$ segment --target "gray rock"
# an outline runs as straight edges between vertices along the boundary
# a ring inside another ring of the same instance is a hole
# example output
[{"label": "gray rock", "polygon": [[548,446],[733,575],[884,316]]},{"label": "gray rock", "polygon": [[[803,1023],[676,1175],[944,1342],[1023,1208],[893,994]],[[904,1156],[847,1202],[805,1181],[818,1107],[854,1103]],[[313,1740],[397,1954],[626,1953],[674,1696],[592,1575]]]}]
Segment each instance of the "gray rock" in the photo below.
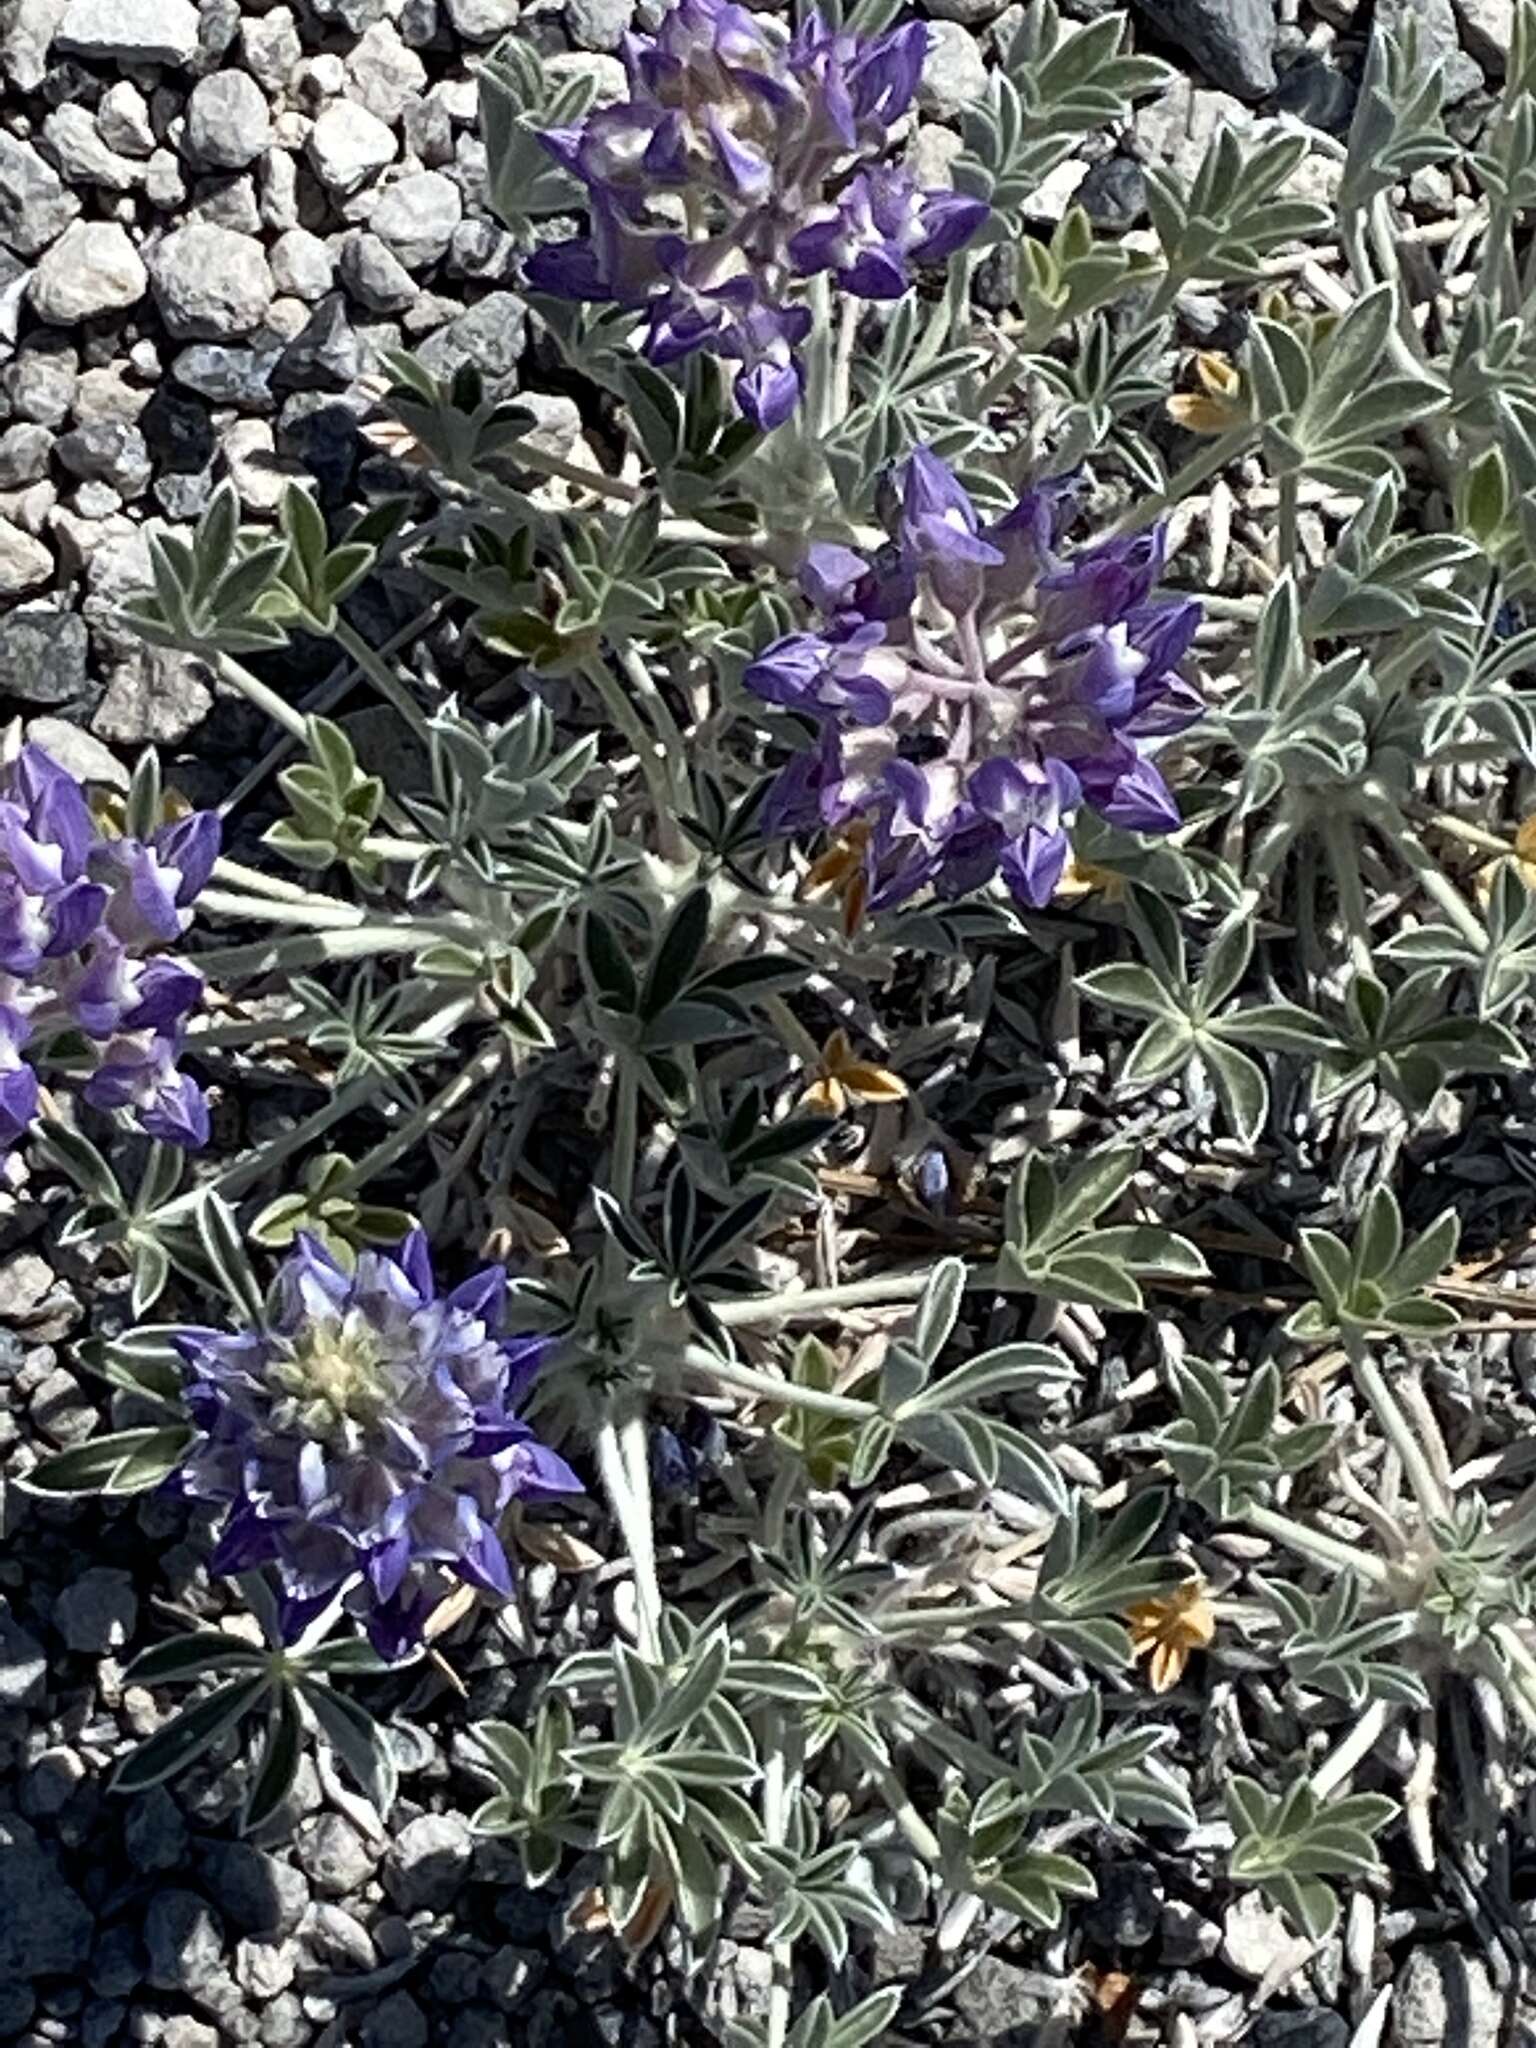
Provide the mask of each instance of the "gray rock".
[{"label": "gray rock", "polygon": [[58,1815],[87,1775],[87,1765],[76,1752],[62,1745],[44,1750],[27,1772],[21,1784],[21,1808],[30,1819],[49,1819]]},{"label": "gray rock", "polygon": [[156,1786],[134,1798],[128,1808],[124,1824],[125,1846],[136,1871],[154,1873],[176,1868],[186,1856],[188,1836],[185,1820],[170,1793],[162,1786]]},{"label": "gray rock", "polygon": [[55,1605],[53,1622],[70,1650],[82,1653],[101,1654],[123,1647],[132,1640],[138,1617],[138,1602],[131,1575],[120,1569],[93,1566],[64,1588]]},{"label": "gray rock", "polygon": [[463,220],[454,232],[446,263],[446,273],[450,278],[470,279],[480,282],[498,282],[512,276],[516,263],[516,249],[511,236],[490,220],[472,218]]},{"label": "gray rock", "polygon": [[42,1700],[46,1684],[47,1662],[41,1647],[4,1609],[0,1607],[0,1710],[23,1708]]},{"label": "gray rock", "polygon": [[1339,2013],[1325,2009],[1293,2011],[1265,2011],[1256,2018],[1249,2038],[1250,2048],[1348,2048],[1351,2029]]},{"label": "gray rock", "polygon": [[54,567],[53,556],[44,544],[7,519],[0,517],[0,597],[12,597],[40,587],[51,579]]},{"label": "gray rock", "polygon": [[198,80],[187,102],[184,147],[191,161],[201,168],[228,171],[243,170],[261,156],[270,143],[271,128],[267,102],[256,80],[242,70],[222,70]]},{"label": "gray rock", "polygon": [[[61,1878],[52,1859],[44,1853],[33,1830],[17,1817],[0,1814],[0,1984],[51,1976],[72,1976],[85,1968],[94,1924],[90,1912]],[[0,1618],[0,1685],[4,1670],[4,1621]]]},{"label": "gray rock", "polygon": [[278,6],[263,14],[246,16],[241,25],[241,43],[245,64],[261,86],[274,95],[283,92],[303,53],[292,10],[286,6]]},{"label": "gray rock", "polygon": [[220,2036],[216,2028],[187,2015],[177,2015],[167,2020],[159,2037],[163,2048],[220,2048]]},{"label": "gray rock", "polygon": [[1225,1910],[1220,1957],[1237,1974],[1258,1983],[1272,1970],[1278,1978],[1303,1965],[1311,1954],[1312,1944],[1292,1931],[1284,1915],[1255,1891],[1244,1892]]},{"label": "gray rock", "polygon": [[1311,51],[1304,51],[1282,75],[1270,103],[1275,112],[1290,114],[1324,132],[1342,139],[1350,127],[1359,92],[1349,75]]},{"label": "gray rock", "polygon": [[184,66],[198,53],[199,17],[190,0],[70,0],[55,40],[59,49],[97,59],[117,59],[132,65],[157,63]]},{"label": "gray rock", "polygon": [[356,380],[361,368],[361,356],[356,336],[347,321],[343,294],[338,291],[324,298],[280,357],[273,371],[273,387],[288,391],[344,391]]},{"label": "gray rock", "polygon": [[30,294],[35,311],[54,325],[67,326],[132,306],[142,297],[149,283],[145,266],[123,227],[112,221],[74,222],[44,254],[33,273]]},{"label": "gray rock", "polygon": [[488,391],[499,397],[508,389],[523,351],[526,333],[526,309],[521,298],[511,291],[497,291],[489,293],[461,316],[429,337],[417,352],[428,369],[436,376],[451,376],[463,363],[476,363],[484,376]]},{"label": "gray rock", "polygon": [[214,343],[197,343],[178,353],[171,366],[171,375],[175,382],[218,405],[234,405],[246,410],[269,411],[276,403],[271,388],[271,375],[282,352],[274,343],[252,347]]},{"label": "gray rock", "polygon": [[149,1959],[148,1982],[157,1989],[186,1992],[196,1997],[222,1974],[223,1931],[213,1910],[198,1894],[182,1889],[165,1889],[153,1894],[145,1918],[144,1937]]},{"label": "gray rock", "polygon": [[319,1891],[333,1898],[344,1898],[361,1889],[372,1875],[376,1856],[357,1829],[341,1815],[323,1812],[302,1824],[295,1839],[295,1852],[301,1866]]},{"label": "gray rock", "polygon": [[147,158],[154,150],[156,142],[148,105],[140,91],[129,80],[119,80],[104,93],[96,108],[96,127],[103,142],[113,151],[132,158]]},{"label": "gray rock", "polygon": [[[634,16],[634,0],[566,0],[566,25],[572,40],[578,48],[590,51],[614,51],[619,48]],[[996,0],[999,8],[1003,0]]]},{"label": "gray rock", "polygon": [[547,1958],[537,1950],[507,1944],[497,1949],[481,1966],[481,1986],[483,1993],[503,2012],[511,2012],[528,1999],[544,1980],[548,1969]]},{"label": "gray rock", "polygon": [[1139,1948],[1147,1944],[1158,1929],[1162,1899],[1161,1887],[1153,1873],[1142,1865],[1114,1865],[1101,1875],[1097,1898],[1085,1909],[1083,1923],[1088,1939],[1097,1947],[1109,1949]]},{"label": "gray rock", "polygon": [[1274,88],[1275,9],[1272,0],[1134,0],[1135,9],[1162,35],[1189,54],[1215,87],[1246,99],[1260,98]]},{"label": "gray rock", "polygon": [[267,253],[277,289],[311,303],[321,298],[332,288],[336,265],[331,249],[320,237],[300,226],[281,234]]},{"label": "gray rock", "polygon": [[363,2020],[359,2035],[364,2048],[426,2048],[429,2032],[426,2017],[411,1995],[404,1990],[393,1993],[371,2008]]},{"label": "gray rock", "polygon": [[[341,1971],[363,1973],[376,1968],[378,1956],[375,1944],[367,1929],[356,1917],[339,1906],[328,1902],[312,1905],[299,1936],[318,1963]],[[311,1871],[316,1883],[321,1881],[317,1872]]]},{"label": "gray rock", "polygon": [[88,1981],[91,1989],[104,1998],[119,1999],[134,1991],[142,1983],[144,1962],[141,1944],[135,1927],[118,1921],[107,1927],[99,1936],[92,1951],[88,1969]]},{"label": "gray rock", "polygon": [[1001,2048],[1023,2048],[1035,2026],[1049,2015],[1049,1994],[1042,1992],[1039,1976],[992,1956],[986,1956],[955,1990],[954,1999],[962,2024],[960,2038]]},{"label": "gray rock", "polygon": [[958,21],[942,20],[930,24],[928,51],[918,92],[918,104],[924,113],[943,119],[956,115],[961,109],[982,99],[987,87],[987,71],[977,42]]},{"label": "gray rock", "polygon": [[238,175],[214,174],[198,180],[182,224],[203,224],[222,228],[247,237],[261,237],[265,223],[257,197],[255,179],[248,173]]},{"label": "gray rock", "polygon": [[81,2048],[110,2048],[118,2040],[128,2009],[124,2002],[108,1999],[96,1999],[85,2006],[80,2018],[80,2034]]},{"label": "gray rock", "polygon": [[1133,226],[1146,212],[1146,180],[1141,166],[1128,156],[1116,153],[1093,165],[1077,188],[1073,198],[1097,224],[1114,229],[1124,229]]},{"label": "gray rock", "polygon": [[264,2048],[302,2048],[314,2038],[313,2028],[298,1997],[290,1992],[285,1992],[267,2003],[261,2015],[259,2038]]},{"label": "gray rock", "polygon": [[519,0],[445,0],[447,14],[454,30],[463,40],[473,43],[483,43],[493,41],[513,27],[518,20],[520,8]]},{"label": "gray rock", "polygon": [[1417,24],[1421,65],[1438,64],[1441,68],[1445,105],[1452,106],[1483,84],[1482,68],[1461,49],[1456,14],[1451,0],[1376,0],[1374,21],[1377,26],[1400,36],[1409,20]]},{"label": "gray rock", "polygon": [[343,198],[355,192],[392,161],[396,153],[396,139],[387,125],[361,106],[339,99],[326,107],[317,119],[307,141],[307,151],[318,178],[332,197]]},{"label": "gray rock", "polygon": [[346,74],[351,94],[367,111],[388,125],[398,123],[411,103],[427,89],[427,69],[421,58],[403,42],[397,30],[389,21],[380,21],[369,27],[346,58]]},{"label": "gray rock", "polygon": [[458,185],[439,171],[425,171],[402,178],[384,191],[369,216],[369,228],[383,240],[406,269],[413,271],[429,267],[445,254],[463,215],[463,201]]},{"label": "gray rock", "polygon": [[0,433],[0,489],[14,489],[36,481],[47,474],[53,436],[45,426],[21,420]]},{"label": "gray rock", "polygon": [[106,788],[125,791],[129,784],[128,770],[109,749],[69,719],[52,715],[41,715],[27,722],[26,737],[49,753],[78,780],[97,783]]},{"label": "gray rock", "polygon": [[1456,2048],[1496,2048],[1503,2031],[1503,2004],[1484,1960],[1450,1944],[1416,1946],[1398,1973],[1392,1993],[1389,2036],[1393,2048],[1444,2048],[1452,2042]]},{"label": "gray rock", "polygon": [[1467,48],[1488,72],[1498,77],[1504,76],[1514,28],[1514,0],[1453,0],[1463,31]]},{"label": "gray rock", "polygon": [[209,1893],[228,1921],[245,1934],[270,1937],[289,1935],[298,1927],[309,1904],[309,1886],[302,1872],[246,1842],[221,1843],[203,1859],[203,1874]]},{"label": "gray rock", "polygon": [[426,1814],[408,1823],[391,1844],[383,1866],[383,1883],[392,1901],[403,1913],[424,1907],[439,1911],[451,1904],[467,1877],[473,1854],[473,1838],[466,1823],[459,1816]]},{"label": "gray rock", "polygon": [[0,243],[24,257],[36,257],[65,230],[81,210],[81,200],[67,188],[53,167],[29,144],[0,129]]},{"label": "gray rock", "polygon": [[58,440],[55,451],[62,466],[81,480],[108,483],[126,499],[141,493],[150,480],[151,466],[145,439],[136,425],[119,419],[100,419],[76,428]]},{"label": "gray rock", "polygon": [[130,744],[144,742],[173,745],[206,717],[212,701],[203,670],[195,658],[177,651],[150,647],[135,640],[108,672],[102,701],[92,720],[92,730],[103,739]]},{"label": "gray rock", "polygon": [[69,102],[50,113],[43,125],[42,138],[44,149],[59,171],[72,185],[93,184],[109,191],[127,192],[143,177],[142,165],[114,150],[104,139],[95,118],[83,104]]},{"label": "gray rock", "polygon": [[157,148],[152,154],[146,167],[145,194],[151,204],[162,211],[172,211],[182,206],[186,199],[186,186],[179,159],[169,149]]},{"label": "gray rock", "polygon": [[96,1428],[97,1416],[95,1405],[85,1395],[73,1374],[60,1365],[49,1372],[33,1392],[29,1406],[31,1421],[58,1448],[70,1448],[86,1441]]},{"label": "gray rock", "polygon": [[159,310],[172,337],[178,339],[221,339],[246,335],[258,325],[274,295],[273,279],[259,240],[204,223],[172,230],[156,247],[150,259],[150,271]]},{"label": "gray rock", "polygon": [[1164,1963],[1175,1966],[1200,1964],[1209,1961],[1221,1947],[1222,1929],[1191,1906],[1181,1901],[1170,1901],[1162,1908],[1160,1958]]},{"label": "gray rock", "polygon": [[0,14],[0,74],[18,93],[36,92],[47,73],[49,52],[55,32],[67,5],[67,0],[13,0]]},{"label": "gray rock", "polygon": [[341,247],[340,274],[347,289],[358,302],[370,310],[381,312],[397,311],[410,304],[417,296],[420,289],[404,266],[377,235],[358,231],[347,238]]}]

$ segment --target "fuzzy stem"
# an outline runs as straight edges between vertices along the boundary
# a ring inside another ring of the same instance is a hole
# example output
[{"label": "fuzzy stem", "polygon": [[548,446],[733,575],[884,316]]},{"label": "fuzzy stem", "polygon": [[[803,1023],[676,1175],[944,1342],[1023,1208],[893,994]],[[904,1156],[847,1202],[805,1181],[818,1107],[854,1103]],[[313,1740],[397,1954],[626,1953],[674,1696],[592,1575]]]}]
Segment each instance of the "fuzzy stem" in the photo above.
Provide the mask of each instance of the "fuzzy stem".
[{"label": "fuzzy stem", "polygon": [[641,1655],[650,1662],[658,1662],[660,1598],[655,1578],[654,1553],[648,1500],[640,1498],[633,1478],[630,1459],[621,1441],[619,1424],[611,1407],[596,1424],[594,1443],[600,1477],[634,1570],[637,1628]]},{"label": "fuzzy stem", "polygon": [[268,895],[281,901],[347,908],[339,899],[321,892],[313,891],[221,856],[215,861],[211,876],[215,881],[228,883],[252,893]]},{"label": "fuzzy stem", "polygon": [[1374,1701],[1312,1775],[1310,1788],[1321,1798],[1327,1798],[1345,1782],[1369,1752],[1385,1726],[1392,1709],[1387,1701],[1379,1699]]},{"label": "fuzzy stem", "polygon": [[796,1383],[723,1358],[699,1345],[684,1345],[679,1362],[688,1370],[706,1376],[724,1389],[788,1407],[799,1408],[851,1421],[864,1422],[880,1413],[873,1404],[814,1388],[802,1387]]},{"label": "fuzzy stem", "polygon": [[1438,1518],[1448,1511],[1444,1491],[1418,1438],[1364,1340],[1356,1332],[1346,1327],[1343,1337],[1357,1387],[1370,1406],[1401,1463],[1421,1512],[1428,1518]]},{"label": "fuzzy stem", "polygon": [[290,973],[313,966],[388,954],[416,952],[446,936],[442,928],[423,923],[403,923],[297,934],[289,938],[218,949],[193,956],[193,962],[209,979],[278,972]]},{"label": "fuzzy stem", "polygon": [[338,613],[334,637],[353,662],[368,678],[381,695],[416,734],[424,736],[428,730],[428,720],[406,687],[369,643]]},{"label": "fuzzy stem", "polygon": [[307,716],[227,654],[220,653],[214,656],[214,665],[219,676],[246,697],[248,701],[279,724],[294,738],[302,743],[307,741]]},{"label": "fuzzy stem", "polygon": [[[729,1327],[821,1317],[841,1309],[912,1302],[920,1298],[928,1279],[926,1273],[888,1275],[819,1289],[798,1289],[714,1306],[718,1322]],[[978,1287],[988,1284],[984,1276],[972,1273],[966,1285]]]},{"label": "fuzzy stem", "polygon": [[1392,801],[1383,796],[1370,801],[1368,814],[1377,831],[1412,870],[1421,887],[1445,912],[1458,929],[1479,952],[1486,952],[1489,941],[1483,924],[1438,865],[1422,846],[1408,821]]},{"label": "fuzzy stem", "polygon": [[1388,1578],[1387,1568],[1381,1560],[1323,1532],[1313,1530],[1272,1509],[1254,1503],[1242,1509],[1242,1517],[1252,1528],[1302,1555],[1335,1568],[1353,1571],[1377,1587],[1385,1586]]},{"label": "fuzzy stem", "polygon": [[[442,1121],[466,1098],[490,1080],[507,1061],[508,1043],[498,1035],[435,1095],[411,1113],[347,1172],[340,1185],[344,1190],[363,1189],[436,1124]],[[459,1007],[466,1016],[474,1006],[474,998],[466,998]]]},{"label": "fuzzy stem", "polygon": [[582,670],[612,721],[637,756],[658,831],[658,843],[664,859],[680,860],[686,852],[678,826],[664,760],[656,739],[647,732],[627,694],[600,655],[585,664]]},{"label": "fuzzy stem", "polygon": [[1278,481],[1278,509],[1277,564],[1281,575],[1295,568],[1299,547],[1298,524],[1298,473],[1292,469],[1281,475]]},{"label": "fuzzy stem", "polygon": [[620,659],[637,695],[644,703],[666,759],[672,782],[673,807],[675,812],[693,809],[692,781],[686,742],[664,693],[640,652],[627,644],[620,652]]}]

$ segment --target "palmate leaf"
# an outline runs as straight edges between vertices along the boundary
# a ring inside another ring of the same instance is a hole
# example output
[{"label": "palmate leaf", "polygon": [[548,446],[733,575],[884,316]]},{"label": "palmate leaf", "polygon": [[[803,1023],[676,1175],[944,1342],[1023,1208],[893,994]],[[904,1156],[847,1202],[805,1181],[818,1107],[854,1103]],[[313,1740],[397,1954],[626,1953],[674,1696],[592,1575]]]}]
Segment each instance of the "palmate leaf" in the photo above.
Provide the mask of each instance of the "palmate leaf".
[{"label": "palmate leaf", "polygon": [[1311,1940],[1323,1940],[1336,1924],[1340,1905],[1326,1878],[1370,1876],[1379,1866],[1374,1840],[1398,1811],[1394,1800],[1369,1792],[1322,1800],[1303,1777],[1283,1793],[1271,1794],[1251,1778],[1235,1777],[1227,1788],[1227,1806],[1235,1837],[1228,1868],[1236,1882],[1258,1884]]},{"label": "palmate leaf", "polygon": [[[1163,1275],[1198,1279],[1208,1271],[1203,1256],[1189,1240],[1153,1224],[1099,1226],[1097,1218],[1119,1202],[1140,1164],[1140,1152],[1132,1148],[1111,1148],[1059,1177],[1041,1155],[1032,1155],[1019,1166],[1005,1203],[1004,1246],[997,1265],[998,1286],[1119,1310],[1136,1310],[1144,1306],[1138,1276]],[[1119,973],[1151,976],[1147,969],[1099,970],[1100,975]]]},{"label": "palmate leaf", "polygon": [[1320,1455],[1333,1435],[1332,1426],[1321,1422],[1281,1431],[1278,1421],[1282,1388],[1278,1369],[1268,1360],[1250,1375],[1240,1395],[1234,1395],[1214,1366],[1192,1359],[1170,1362],[1168,1369],[1181,1410],[1180,1418],[1162,1433],[1159,1443],[1187,1497],[1221,1520],[1229,1519],[1264,1494],[1270,1483],[1285,1473],[1298,1471]]},{"label": "palmate leaf", "polygon": [[140,1428],[103,1436],[46,1458],[17,1482],[26,1489],[45,1495],[68,1496],[99,1494],[111,1498],[143,1492],[157,1487],[178,1468],[196,1432],[189,1423]]}]

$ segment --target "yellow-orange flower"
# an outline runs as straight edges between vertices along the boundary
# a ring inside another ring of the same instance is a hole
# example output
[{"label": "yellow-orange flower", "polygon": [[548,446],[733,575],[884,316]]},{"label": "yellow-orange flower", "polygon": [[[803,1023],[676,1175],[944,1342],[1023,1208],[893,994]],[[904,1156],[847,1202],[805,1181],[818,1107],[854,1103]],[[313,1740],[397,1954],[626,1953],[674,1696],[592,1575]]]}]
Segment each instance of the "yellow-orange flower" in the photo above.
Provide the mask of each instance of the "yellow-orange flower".
[{"label": "yellow-orange flower", "polygon": [[1166,401],[1166,410],[1174,422],[1194,433],[1221,434],[1245,423],[1247,415],[1240,372],[1226,357],[1213,352],[1200,352],[1195,358],[1195,373],[1202,388],[1199,392],[1174,394]]},{"label": "yellow-orange flower", "polygon": [[905,1083],[891,1071],[856,1057],[845,1030],[835,1029],[823,1046],[816,1075],[800,1097],[800,1107],[839,1117],[854,1103],[886,1104],[904,1099],[908,1093]]},{"label": "yellow-orange flower", "polygon": [[1118,872],[1074,857],[1070,858],[1055,891],[1056,898],[1067,901],[1074,901],[1095,893],[1102,894],[1107,903],[1117,903],[1124,899],[1127,879]]},{"label": "yellow-orange flower", "polygon": [[867,907],[869,884],[866,854],[872,828],[866,820],[854,820],[840,837],[813,864],[805,877],[802,892],[807,895],[820,888],[829,888],[842,907],[844,935],[850,938],[860,928]]},{"label": "yellow-orange flower", "polygon": [[1163,1693],[1171,1689],[1182,1676],[1191,1651],[1208,1647],[1215,1634],[1215,1616],[1201,1579],[1195,1576],[1167,1594],[1159,1595],[1130,1609],[1127,1614],[1135,1657],[1150,1655],[1148,1678],[1154,1692]]}]

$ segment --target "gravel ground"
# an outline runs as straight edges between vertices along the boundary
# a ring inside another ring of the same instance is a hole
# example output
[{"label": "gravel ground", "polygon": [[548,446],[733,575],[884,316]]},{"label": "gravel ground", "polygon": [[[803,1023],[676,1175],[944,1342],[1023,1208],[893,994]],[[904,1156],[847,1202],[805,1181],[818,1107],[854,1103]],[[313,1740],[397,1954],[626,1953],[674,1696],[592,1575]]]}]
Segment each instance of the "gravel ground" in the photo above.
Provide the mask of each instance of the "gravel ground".
[{"label": "gravel ground", "polygon": [[[81,770],[118,783],[138,743],[158,742],[200,799],[229,791],[261,733],[192,659],[140,647],[113,620],[113,606],[147,576],[146,532],[192,520],[227,475],[252,519],[270,517],[288,478],[308,479],[331,509],[397,477],[360,432],[381,350],[407,345],[439,371],[470,359],[535,405],[553,447],[571,448],[583,433],[575,403],[541,384],[509,239],[487,210],[473,74],[485,50],[512,29],[563,70],[619,85],[619,41],[654,0],[245,0],[6,0],[0,27],[0,709]],[[264,1848],[231,1838],[240,1783],[227,1767],[126,1802],[105,1795],[107,1768],[164,1710],[123,1676],[161,1601],[213,1612],[200,1531],[158,1499],[117,1509],[40,1506],[4,1481],[98,1427],[97,1392],[70,1368],[71,1344],[102,1318],[88,1272],[48,1253],[47,1213],[15,1180],[0,1199],[0,2039],[41,2044],[404,2048],[708,2040],[713,2022],[762,2010],[770,1966],[750,1924],[736,1927],[689,2019],[662,1942],[634,1972],[604,1936],[570,1931],[589,1872],[549,1896],[523,1893],[501,1848],[471,1838],[466,1817],[483,1795],[461,1735],[468,1720],[516,1706],[494,1624],[451,1653],[467,1698],[432,1680],[404,1681],[396,1704],[404,1795],[387,1828],[335,1780],[305,1767],[289,1819]],[[1372,0],[1131,0],[1140,39],[1184,73],[1168,97],[1055,173],[1035,208],[1046,225],[1075,192],[1105,226],[1132,229],[1142,217],[1142,161],[1190,165],[1217,121],[1285,112],[1337,137],[1348,125]],[[1088,1916],[1104,1954],[1133,1958],[1146,1995],[1132,2038],[1156,2039],[1178,2010],[1204,2043],[1246,2034],[1253,2048],[1346,2048],[1338,1941],[1287,1983],[1285,2011],[1266,2004],[1292,1940],[1275,1914],[1250,1895],[1216,1924],[1166,1895],[1160,1873],[1119,1868]],[[1511,2036],[1485,1959],[1441,1942],[1420,1915],[1379,2036],[1397,2048],[1485,2048]],[[955,152],[954,122],[1021,13],[990,0],[930,0],[932,48],[913,145],[931,178]],[[1377,19],[1415,15],[1446,65],[1454,128],[1475,135],[1508,41],[1513,0],[1374,0]],[[951,1990],[936,2040],[1035,2041],[1036,1982],[1026,1968],[990,1957]],[[868,1953],[873,1983],[923,1974],[921,1938],[904,1929]],[[1410,193],[1426,225],[1457,211],[1451,178],[1429,170]],[[1186,300],[1190,338],[1208,338],[1220,305]],[[1067,15],[1096,18],[1107,0],[1062,0]]]}]

